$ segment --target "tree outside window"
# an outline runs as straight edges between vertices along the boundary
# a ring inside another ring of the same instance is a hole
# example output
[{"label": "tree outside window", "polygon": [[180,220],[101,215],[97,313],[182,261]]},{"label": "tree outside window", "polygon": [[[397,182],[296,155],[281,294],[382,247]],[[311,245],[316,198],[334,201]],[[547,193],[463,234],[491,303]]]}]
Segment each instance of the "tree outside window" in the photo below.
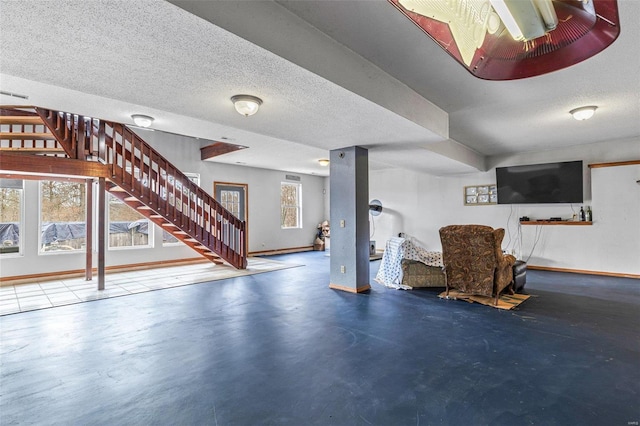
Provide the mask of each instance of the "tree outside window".
[{"label": "tree outside window", "polygon": [[301,219],[301,184],[286,183],[282,182],[281,185],[281,228],[302,228]]}]

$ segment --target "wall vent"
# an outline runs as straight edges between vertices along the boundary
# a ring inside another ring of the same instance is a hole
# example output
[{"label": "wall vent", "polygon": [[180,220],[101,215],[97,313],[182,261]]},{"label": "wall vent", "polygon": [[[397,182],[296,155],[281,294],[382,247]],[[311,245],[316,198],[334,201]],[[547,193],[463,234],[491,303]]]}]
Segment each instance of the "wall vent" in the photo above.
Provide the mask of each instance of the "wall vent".
[{"label": "wall vent", "polygon": [[295,181],[300,181],[300,176],[294,175],[290,175],[289,174],[285,175],[285,177],[286,180]]},{"label": "wall vent", "polygon": [[27,95],[23,95],[5,91],[0,91],[0,94],[3,95],[14,97],[26,100],[29,98]]}]

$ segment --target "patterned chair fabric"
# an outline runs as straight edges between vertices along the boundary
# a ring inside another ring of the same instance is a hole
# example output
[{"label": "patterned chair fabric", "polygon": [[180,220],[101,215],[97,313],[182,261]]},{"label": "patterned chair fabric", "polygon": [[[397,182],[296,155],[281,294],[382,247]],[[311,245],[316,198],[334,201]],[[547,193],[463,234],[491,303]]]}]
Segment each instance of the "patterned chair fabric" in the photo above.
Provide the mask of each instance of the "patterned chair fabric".
[{"label": "patterned chair fabric", "polygon": [[447,296],[451,288],[470,294],[488,296],[494,296],[496,305],[500,293],[511,284],[513,277],[512,267],[516,260],[513,256],[503,254],[501,246],[505,231],[501,228],[496,229],[483,225],[450,225],[439,229],[443,252],[443,260],[446,279],[446,290]]}]

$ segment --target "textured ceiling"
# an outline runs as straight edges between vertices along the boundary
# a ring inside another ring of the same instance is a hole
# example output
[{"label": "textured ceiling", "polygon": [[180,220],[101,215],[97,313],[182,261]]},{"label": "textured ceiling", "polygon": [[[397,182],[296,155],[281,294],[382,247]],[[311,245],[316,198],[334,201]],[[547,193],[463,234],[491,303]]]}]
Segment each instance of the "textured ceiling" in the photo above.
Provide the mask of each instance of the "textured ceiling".
[{"label": "textured ceiling", "polygon": [[[572,67],[537,77],[511,81],[487,81],[473,77],[419,30],[400,14],[393,16],[386,1],[302,1],[278,0],[280,4],[406,84],[449,114],[449,137],[485,155],[494,155],[578,145],[640,136],[640,19],[640,2],[633,0],[618,0],[621,29],[621,36],[605,51]],[[568,111],[583,105],[599,105],[597,117],[587,122],[570,121]]]},{"label": "textured ceiling", "polygon": [[[353,145],[369,147],[371,168],[401,167],[435,174],[462,173],[482,168],[484,156],[576,145],[640,136],[640,28],[640,1],[620,0],[621,37],[604,52],[572,68],[536,78],[509,82],[488,82],[473,77],[384,1],[224,2],[178,1],[36,1],[28,3],[2,0],[0,6],[2,16],[0,70],[1,90],[29,95],[28,103],[127,122],[131,113],[144,113],[156,117],[156,129],[250,146],[245,150],[217,157],[216,161],[304,173],[327,174],[327,169],[316,165],[316,159],[328,157],[328,150]],[[264,103],[257,115],[245,119],[234,111],[229,98],[242,92],[261,97]],[[571,121],[568,110],[586,104],[600,105],[596,117],[588,122]],[[18,99],[1,96],[2,103],[17,103]]]}]

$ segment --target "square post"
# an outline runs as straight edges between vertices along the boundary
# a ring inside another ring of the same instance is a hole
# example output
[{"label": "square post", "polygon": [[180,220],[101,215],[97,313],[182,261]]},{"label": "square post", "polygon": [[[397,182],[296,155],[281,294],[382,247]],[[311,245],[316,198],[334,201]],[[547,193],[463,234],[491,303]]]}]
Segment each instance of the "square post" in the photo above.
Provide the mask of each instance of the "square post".
[{"label": "square post", "polygon": [[363,292],[370,289],[369,278],[370,269],[369,250],[368,185],[368,149],[355,146],[330,151],[330,211],[331,233],[330,278],[330,288],[357,293]]}]

